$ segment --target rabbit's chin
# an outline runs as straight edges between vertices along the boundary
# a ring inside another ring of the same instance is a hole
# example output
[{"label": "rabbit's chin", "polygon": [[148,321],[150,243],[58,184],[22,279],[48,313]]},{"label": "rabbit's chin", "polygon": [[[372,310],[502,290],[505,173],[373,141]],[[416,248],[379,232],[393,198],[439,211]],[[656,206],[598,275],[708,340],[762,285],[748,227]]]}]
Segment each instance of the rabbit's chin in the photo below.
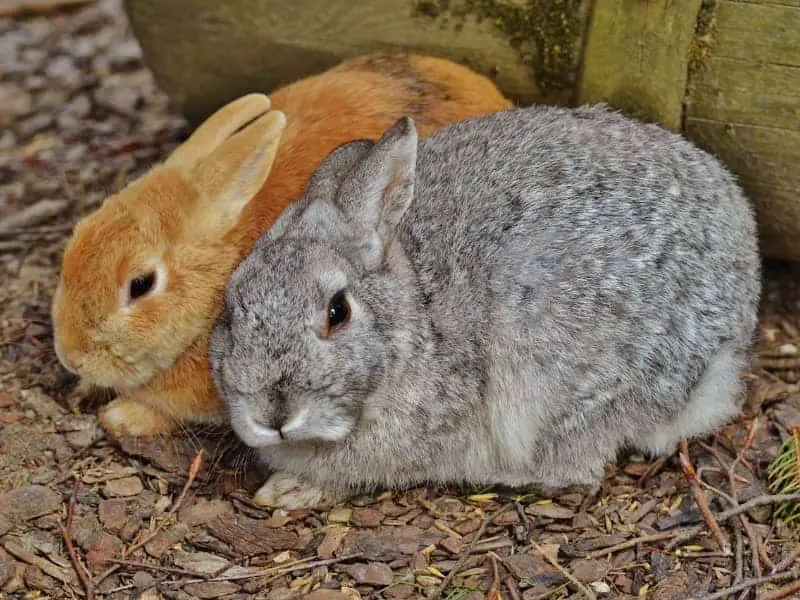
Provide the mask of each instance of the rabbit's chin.
[{"label": "rabbit's chin", "polygon": [[231,425],[235,432],[242,442],[248,446],[255,448],[278,445],[283,443],[312,442],[338,442],[344,440],[352,431],[355,424],[346,418],[314,418],[309,409],[305,408],[300,410],[282,426],[280,430],[265,425],[255,420],[247,409],[231,410]]}]

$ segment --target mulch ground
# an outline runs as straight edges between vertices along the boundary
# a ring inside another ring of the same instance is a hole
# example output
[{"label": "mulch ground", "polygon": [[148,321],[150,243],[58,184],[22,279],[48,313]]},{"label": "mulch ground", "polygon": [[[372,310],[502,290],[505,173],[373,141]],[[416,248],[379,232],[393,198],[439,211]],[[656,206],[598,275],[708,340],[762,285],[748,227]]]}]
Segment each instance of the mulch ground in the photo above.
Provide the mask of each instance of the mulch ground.
[{"label": "mulch ground", "polygon": [[[151,440],[108,441],[96,423],[96,408],[108,398],[89,397],[59,366],[53,351],[49,310],[63,244],[76,220],[97,207],[104,197],[166,156],[188,132],[145,68],[118,1],[101,0],[51,12],[0,18],[0,588],[0,598],[294,598],[545,598],[800,598],[797,535],[775,518],[766,470],[792,426],[800,426],[800,265],[767,263],[758,357],[748,378],[751,391],[743,416],[712,439],[690,441],[685,458],[688,477],[678,455],[651,464],[631,455],[609,467],[601,495],[589,498],[574,490],[551,496],[515,494],[496,490],[418,489],[361,498],[328,511],[265,511],[248,500],[261,476],[230,432],[193,431],[184,436]],[[720,528],[714,536],[700,509],[707,509]]]}]

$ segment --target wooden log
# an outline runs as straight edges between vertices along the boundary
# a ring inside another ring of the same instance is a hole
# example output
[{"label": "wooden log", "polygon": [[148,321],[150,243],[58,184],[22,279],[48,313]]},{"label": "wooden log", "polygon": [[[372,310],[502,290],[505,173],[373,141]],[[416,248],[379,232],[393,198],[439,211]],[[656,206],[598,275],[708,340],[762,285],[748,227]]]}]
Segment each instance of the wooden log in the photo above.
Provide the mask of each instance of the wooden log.
[{"label": "wooden log", "polygon": [[144,57],[159,84],[195,125],[221,105],[239,95],[253,91],[269,92],[276,87],[325,70],[346,58],[379,50],[418,52],[455,60],[493,78],[506,95],[519,102],[530,103],[541,96],[529,67],[495,23],[468,13],[459,18],[436,9],[437,3],[417,0],[373,0],[368,3],[345,0],[205,0],[125,0],[125,6],[135,34],[142,45]]},{"label": "wooden log", "polygon": [[504,93],[518,103],[578,104],[604,101],[632,115],[681,132],[720,158],[734,171],[757,208],[763,253],[771,257],[800,259],[800,0],[373,0],[364,3],[351,0],[197,0],[124,0],[136,36],[159,83],[194,125],[225,102],[250,91],[265,91],[327,69],[345,58],[380,50],[407,51],[451,58],[493,78]]},{"label": "wooden log", "polygon": [[587,35],[582,74],[578,87],[577,99],[580,104],[603,101],[645,121],[657,122],[675,132],[681,129],[689,59],[701,0],[596,0]]},{"label": "wooden log", "polygon": [[719,0],[714,10],[707,48],[690,73],[684,128],[686,135],[721,158],[736,174],[756,206],[760,228],[762,252],[771,257],[800,260],[800,121],[800,0]]}]

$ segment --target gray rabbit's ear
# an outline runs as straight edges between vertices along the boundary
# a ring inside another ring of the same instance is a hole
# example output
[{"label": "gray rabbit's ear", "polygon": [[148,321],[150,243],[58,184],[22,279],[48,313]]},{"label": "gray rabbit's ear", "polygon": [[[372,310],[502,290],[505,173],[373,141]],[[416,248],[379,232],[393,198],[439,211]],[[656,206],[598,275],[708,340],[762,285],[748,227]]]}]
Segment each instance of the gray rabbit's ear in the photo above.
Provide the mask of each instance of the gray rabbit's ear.
[{"label": "gray rabbit's ear", "polygon": [[351,223],[363,231],[376,232],[383,250],[392,242],[397,226],[413,200],[418,138],[414,121],[409,117],[403,117],[388,129],[367,155],[355,165],[349,177],[341,185],[336,201],[337,206]]},{"label": "gray rabbit's ear", "polygon": [[342,183],[355,166],[368,155],[374,144],[371,140],[359,139],[342,144],[329,153],[312,175],[305,187],[303,197],[312,200],[322,200],[332,202]]},{"label": "gray rabbit's ear", "polygon": [[289,226],[306,214],[306,210],[312,203],[321,202],[325,204],[315,204],[321,211],[326,204],[332,206],[336,195],[342,182],[352,170],[355,165],[368,154],[373,145],[372,141],[364,139],[351,141],[337,147],[325,158],[310,178],[305,187],[302,197],[288,206],[269,229],[266,238],[272,240],[277,239],[283,235]]}]

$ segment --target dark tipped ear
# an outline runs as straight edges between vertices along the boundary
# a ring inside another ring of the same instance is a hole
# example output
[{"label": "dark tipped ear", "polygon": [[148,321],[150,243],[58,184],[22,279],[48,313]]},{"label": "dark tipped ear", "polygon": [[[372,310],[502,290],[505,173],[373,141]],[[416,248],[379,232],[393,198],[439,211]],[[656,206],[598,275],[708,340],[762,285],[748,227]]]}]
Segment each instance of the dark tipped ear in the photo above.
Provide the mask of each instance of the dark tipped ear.
[{"label": "dark tipped ear", "polygon": [[309,180],[305,188],[304,196],[315,200],[319,199],[332,202],[342,183],[352,170],[363,158],[367,156],[374,145],[372,141],[365,139],[358,139],[341,145],[334,149],[321,163]]},{"label": "dark tipped ear", "polygon": [[372,148],[368,154],[354,166],[348,178],[342,182],[337,195],[336,204],[351,223],[367,231],[373,231],[377,233],[382,245],[386,247],[392,240],[396,228],[412,201],[415,181],[418,136],[414,122],[410,117],[402,117],[390,128]]},{"label": "dark tipped ear", "polygon": [[281,237],[289,226],[297,221],[304,213],[306,208],[313,202],[326,202],[332,205],[335,197],[342,183],[357,163],[368,154],[374,143],[365,139],[359,139],[341,145],[336,148],[325,158],[312,175],[306,185],[302,197],[289,205],[269,229],[265,237],[271,240]]}]

